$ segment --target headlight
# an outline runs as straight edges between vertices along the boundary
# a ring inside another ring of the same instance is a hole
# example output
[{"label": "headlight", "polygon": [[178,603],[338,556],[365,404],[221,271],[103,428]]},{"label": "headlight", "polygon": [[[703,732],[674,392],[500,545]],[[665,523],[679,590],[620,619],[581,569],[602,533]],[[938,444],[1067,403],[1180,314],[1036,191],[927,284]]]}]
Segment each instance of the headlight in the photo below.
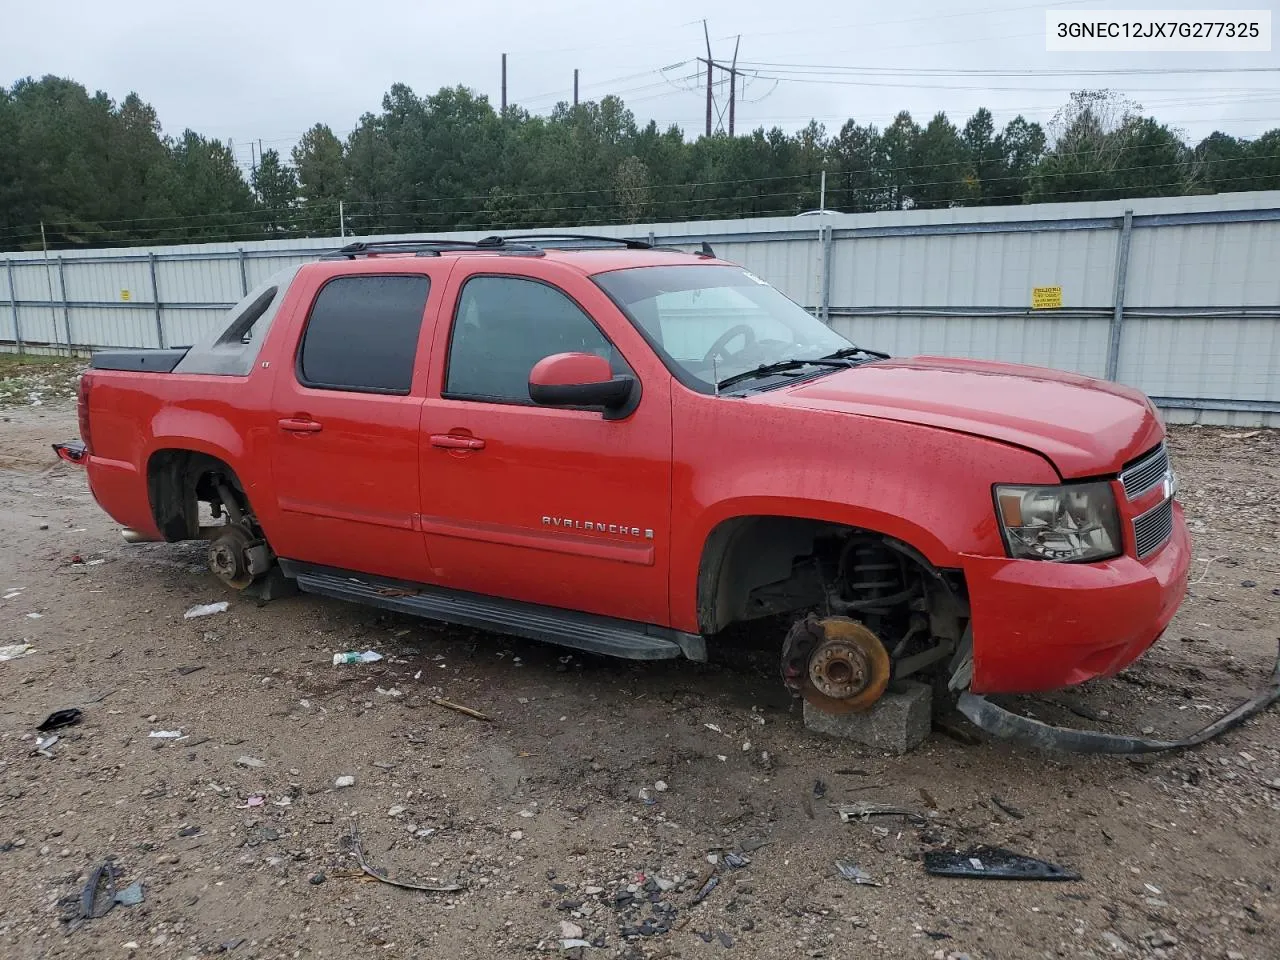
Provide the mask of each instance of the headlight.
[{"label": "headlight", "polygon": [[1056,486],[996,486],[995,494],[999,518],[1010,557],[1072,562],[1106,559],[1121,554],[1120,524],[1113,491],[1108,481]]}]

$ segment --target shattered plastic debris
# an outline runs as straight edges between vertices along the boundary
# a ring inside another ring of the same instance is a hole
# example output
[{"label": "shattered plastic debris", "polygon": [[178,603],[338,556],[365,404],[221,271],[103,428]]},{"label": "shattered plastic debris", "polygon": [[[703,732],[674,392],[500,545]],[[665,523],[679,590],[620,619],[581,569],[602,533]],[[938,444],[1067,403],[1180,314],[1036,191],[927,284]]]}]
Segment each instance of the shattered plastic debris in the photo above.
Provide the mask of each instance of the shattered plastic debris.
[{"label": "shattered plastic debris", "polygon": [[729,867],[735,869],[740,869],[748,866],[751,862],[749,858],[733,852],[724,853],[723,862]]},{"label": "shattered plastic debris", "polygon": [[924,856],[925,870],[931,875],[952,877],[1017,880],[1074,881],[1082,879],[1079,874],[1047,861],[1019,854],[1002,848],[979,846],[965,852],[929,851]]},{"label": "shattered plastic debris", "polygon": [[843,860],[836,860],[835,865],[842,878],[859,885],[880,886],[881,884],[871,879],[869,875],[851,861]]},{"label": "shattered plastic debris", "polygon": [[722,728],[715,724],[707,722],[709,723],[704,723],[704,727],[714,732],[719,733],[723,733]]},{"label": "shattered plastic debris", "polygon": [[712,873],[698,891],[691,901],[691,905],[695,905],[703,901],[715,888],[719,884],[720,878],[717,874]]},{"label": "shattered plastic debris", "polygon": [[113,899],[113,903],[125,906],[135,906],[144,902],[143,882],[139,881],[126,888],[117,892]]},{"label": "shattered plastic debris", "polygon": [[592,946],[590,942],[580,938],[574,938],[570,939],[561,939],[561,947],[566,950],[576,948],[588,948]]},{"label": "shattered plastic debris", "polygon": [[237,809],[248,809],[263,806],[266,798],[264,794],[255,794],[248,797],[245,804],[241,805],[237,805]]},{"label": "shattered plastic debris", "polygon": [[36,612],[31,612],[26,614],[27,618],[32,619],[39,619],[43,617],[43,614]]},{"label": "shattered plastic debris", "polygon": [[0,646],[0,662],[14,660],[28,655],[34,652],[30,644],[22,643],[12,645]]},{"label": "shattered plastic debris", "polygon": [[35,730],[42,732],[47,732],[77,724],[82,720],[82,712],[77,707],[53,711]]},{"label": "shattered plastic debris", "polygon": [[149,738],[162,739],[184,739],[183,735],[180,730],[159,730],[155,731],[151,731],[148,735]]},{"label": "shattered plastic debris", "polygon": [[838,812],[842,822],[848,822],[856,820],[863,821],[876,816],[895,816],[912,817],[916,816],[913,812],[903,807],[886,804],[866,802],[838,806]]},{"label": "shattered plastic debris", "polygon": [[333,666],[353,664],[378,662],[383,659],[382,655],[372,650],[367,650],[362,653],[351,651],[335,654],[333,655]]},{"label": "shattered plastic debris", "polygon": [[54,755],[48,750],[57,743],[61,739],[56,735],[52,735],[46,738],[38,738],[36,742],[33,754],[38,754],[50,759],[54,759]]},{"label": "shattered plastic debris", "polygon": [[202,605],[197,605],[191,608],[184,613],[184,619],[188,620],[207,616],[219,613],[224,612],[230,607],[228,601],[218,601],[218,602]]}]

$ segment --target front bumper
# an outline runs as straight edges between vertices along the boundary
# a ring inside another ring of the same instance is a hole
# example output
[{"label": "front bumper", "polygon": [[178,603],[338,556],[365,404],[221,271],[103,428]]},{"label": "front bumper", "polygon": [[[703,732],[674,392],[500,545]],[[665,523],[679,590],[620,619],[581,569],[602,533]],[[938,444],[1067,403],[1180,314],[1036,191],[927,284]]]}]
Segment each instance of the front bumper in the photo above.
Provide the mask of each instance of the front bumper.
[{"label": "front bumper", "polygon": [[1191,548],[1182,508],[1175,501],[1173,530],[1168,542],[1141,561],[1127,555],[1098,563],[1070,564],[965,555],[963,565],[971,605],[973,648],[972,693],[1031,693],[1075,685],[1094,678],[1113,675],[1129,665],[1158,639],[1175,613],[1185,593]]}]

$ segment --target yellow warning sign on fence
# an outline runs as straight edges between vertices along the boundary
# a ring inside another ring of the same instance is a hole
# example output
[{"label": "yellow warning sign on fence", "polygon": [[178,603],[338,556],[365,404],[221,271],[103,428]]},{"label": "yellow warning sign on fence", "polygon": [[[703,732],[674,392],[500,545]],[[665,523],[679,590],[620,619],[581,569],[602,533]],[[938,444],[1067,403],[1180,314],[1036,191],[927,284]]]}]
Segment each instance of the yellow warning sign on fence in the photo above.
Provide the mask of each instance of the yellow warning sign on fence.
[{"label": "yellow warning sign on fence", "polygon": [[121,301],[129,302],[131,298],[131,294],[130,290],[126,289],[121,289],[120,293],[120,297]]},{"label": "yellow warning sign on fence", "polygon": [[1063,288],[1059,286],[1046,286],[1042,287],[1033,287],[1031,309],[1055,309],[1063,307]]}]

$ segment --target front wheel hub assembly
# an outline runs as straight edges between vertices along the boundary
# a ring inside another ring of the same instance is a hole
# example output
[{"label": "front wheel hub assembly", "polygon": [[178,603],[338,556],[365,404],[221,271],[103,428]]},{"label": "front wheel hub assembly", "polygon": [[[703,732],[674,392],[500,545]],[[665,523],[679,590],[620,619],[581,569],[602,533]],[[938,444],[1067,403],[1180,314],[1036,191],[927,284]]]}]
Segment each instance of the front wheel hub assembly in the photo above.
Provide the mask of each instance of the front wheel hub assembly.
[{"label": "front wheel hub assembly", "polygon": [[251,584],[258,572],[253,551],[257,543],[252,533],[239,525],[229,524],[209,545],[207,557],[210,570],[227,585],[238,590],[244,589]]},{"label": "front wheel hub assembly", "polygon": [[793,625],[784,644],[782,668],[784,682],[791,690],[822,711],[835,714],[866,711],[883,695],[890,678],[890,659],[883,645],[873,632],[860,622],[844,617],[817,618],[809,616]]}]

